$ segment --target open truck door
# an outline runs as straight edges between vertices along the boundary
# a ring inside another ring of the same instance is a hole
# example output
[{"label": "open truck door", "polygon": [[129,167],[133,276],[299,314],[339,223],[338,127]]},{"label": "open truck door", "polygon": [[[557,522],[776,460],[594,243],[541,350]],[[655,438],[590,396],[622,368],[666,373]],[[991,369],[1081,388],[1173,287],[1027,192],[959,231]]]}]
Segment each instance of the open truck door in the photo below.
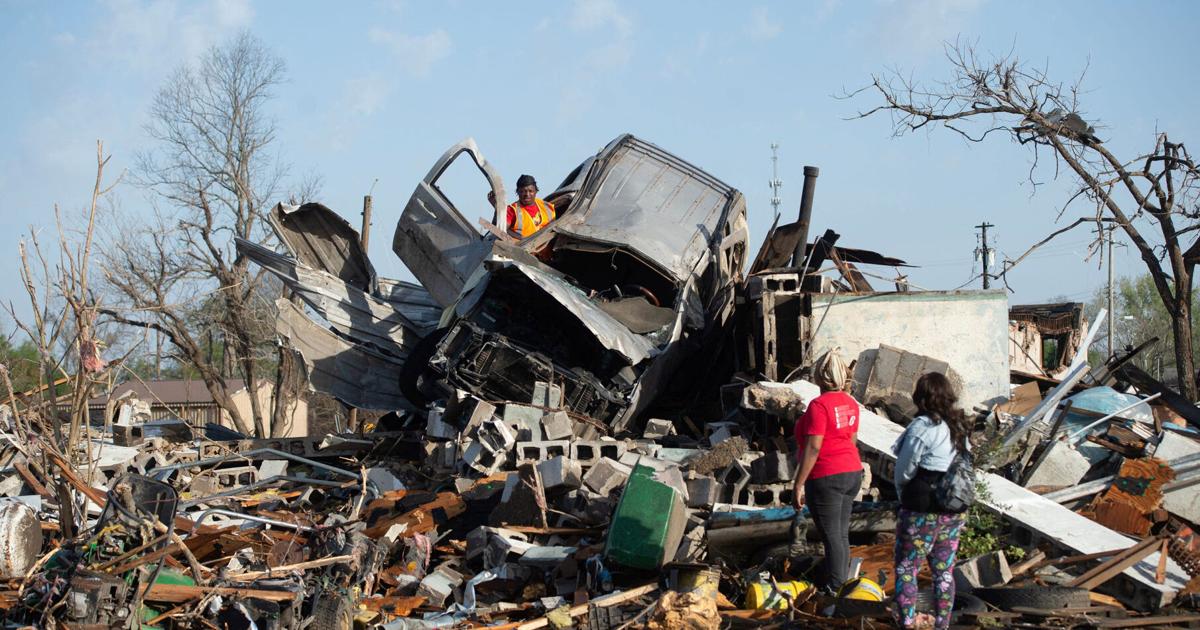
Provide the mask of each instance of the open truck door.
[{"label": "open truck door", "polygon": [[438,303],[445,307],[456,300],[466,279],[471,275],[491,249],[493,238],[485,236],[461,215],[438,185],[439,180],[457,159],[471,159],[487,181],[496,201],[495,216],[500,216],[505,198],[502,180],[480,152],[473,139],[468,138],[448,149],[435,164],[413,192],[398,223],[393,242],[393,250]]}]

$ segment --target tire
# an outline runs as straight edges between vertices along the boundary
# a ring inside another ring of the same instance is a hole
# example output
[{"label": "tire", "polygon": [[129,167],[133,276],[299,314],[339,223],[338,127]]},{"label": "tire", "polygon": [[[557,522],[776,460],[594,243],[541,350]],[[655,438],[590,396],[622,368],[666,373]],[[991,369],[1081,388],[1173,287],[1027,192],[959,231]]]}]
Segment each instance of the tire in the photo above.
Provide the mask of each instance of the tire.
[{"label": "tire", "polygon": [[[987,610],[987,604],[980,598],[970,594],[962,593],[956,593],[952,609],[954,614],[962,612],[983,612]],[[916,606],[918,612],[933,614],[936,609],[935,591],[930,588],[919,590]]]},{"label": "tire", "polygon": [[438,328],[420,340],[412,349],[399,373],[399,388],[404,396],[415,406],[422,407],[429,401],[427,395],[421,390],[420,379],[425,373],[429,363],[436,351],[438,345],[448,332],[449,328]]},{"label": "tire", "polygon": [[307,630],[353,630],[354,606],[350,599],[334,591],[327,591],[319,596],[318,600],[314,603],[311,615],[312,619],[311,623],[307,626]]},{"label": "tire", "polygon": [[1050,586],[977,588],[972,592],[974,596],[1004,611],[1009,611],[1016,607],[1025,607],[1041,609],[1058,609],[1070,607],[1086,607],[1090,605],[1089,591],[1082,589],[1063,586],[1051,585]]}]

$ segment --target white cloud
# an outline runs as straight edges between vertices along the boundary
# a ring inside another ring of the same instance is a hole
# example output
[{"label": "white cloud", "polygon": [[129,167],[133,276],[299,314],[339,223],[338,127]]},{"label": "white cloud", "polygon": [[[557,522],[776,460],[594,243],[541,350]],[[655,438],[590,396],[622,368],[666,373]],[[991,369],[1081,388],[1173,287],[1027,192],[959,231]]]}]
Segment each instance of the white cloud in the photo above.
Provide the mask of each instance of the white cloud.
[{"label": "white cloud", "polygon": [[953,40],[959,33],[968,31],[969,22],[983,5],[986,0],[890,0],[884,3],[884,10],[877,12],[874,37],[890,51],[920,56],[941,51],[944,42]]},{"label": "white cloud", "polygon": [[389,48],[395,56],[400,67],[413,77],[427,77],[434,64],[446,57],[453,51],[453,43],[448,33],[441,28],[424,35],[418,36],[393,32],[376,27],[369,30],[369,37],[372,42]]},{"label": "white cloud", "polygon": [[632,36],[632,22],[620,9],[613,0],[577,0],[574,5],[570,21],[571,27],[577,30],[584,31],[610,27],[614,29],[618,37],[625,38]]},{"label": "white cloud", "polygon": [[52,39],[54,44],[67,47],[74,45],[76,42],[76,38],[71,32],[64,32],[53,35]]},{"label": "white cloud", "polygon": [[251,25],[255,14],[248,0],[211,0],[207,2],[184,2],[180,0],[110,0],[103,4],[108,13],[98,23],[94,31],[81,39],[81,43],[97,63],[119,63],[122,67],[148,71],[162,70],[193,59],[210,47]]},{"label": "white cloud", "polygon": [[766,41],[777,37],[782,31],[782,26],[770,18],[767,7],[763,6],[759,6],[754,8],[751,13],[750,22],[746,29],[746,33],[753,41]]},{"label": "white cloud", "polygon": [[584,55],[585,66],[593,72],[609,72],[623,68],[632,60],[634,46],[633,37],[633,20],[612,0],[575,0],[569,22],[570,28],[578,32],[586,32],[608,30],[612,31],[612,36],[605,38],[605,43],[589,50]]}]

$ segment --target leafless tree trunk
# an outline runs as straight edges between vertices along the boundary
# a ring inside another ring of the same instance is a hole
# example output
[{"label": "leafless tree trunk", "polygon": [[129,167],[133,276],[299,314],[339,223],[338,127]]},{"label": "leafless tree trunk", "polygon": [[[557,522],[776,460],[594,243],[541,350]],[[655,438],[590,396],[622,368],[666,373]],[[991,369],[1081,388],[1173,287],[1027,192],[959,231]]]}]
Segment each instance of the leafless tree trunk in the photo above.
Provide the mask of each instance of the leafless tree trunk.
[{"label": "leafless tree trunk", "polygon": [[[6,308],[16,323],[30,338],[38,349],[43,375],[42,403],[30,419],[30,425],[36,419],[53,434],[55,445],[74,458],[89,421],[89,403],[98,382],[108,379],[108,362],[101,358],[102,343],[98,334],[96,316],[99,309],[89,278],[97,215],[101,201],[120,180],[105,186],[104,170],[109,158],[103,154],[103,144],[98,141],[96,176],[81,243],[70,239],[57,207],[55,211],[58,227],[60,257],[58,265],[52,268],[43,255],[36,238],[31,239],[41,273],[40,281],[35,275],[24,243],[20,246],[21,275],[29,297],[32,314],[31,321],[25,321],[10,302]],[[64,381],[71,385],[67,409],[68,430],[65,435],[60,426],[60,412],[56,384]],[[75,363],[72,376],[63,367]]]},{"label": "leafless tree trunk", "polygon": [[1023,63],[1012,54],[982,61],[970,44],[960,41],[946,47],[953,69],[951,78],[926,88],[897,71],[873,77],[871,84],[846,96],[874,92],[884,103],[856,115],[860,118],[882,113],[891,115],[896,136],[939,125],[973,142],[980,142],[996,131],[1031,149],[1033,158],[1029,177],[1034,186],[1044,151],[1052,156],[1053,178],[1065,166],[1080,185],[1060,211],[1059,218],[1072,203],[1084,198],[1092,204],[1090,221],[1113,220],[1137,250],[1172,321],[1174,352],[1182,394],[1197,400],[1196,367],[1192,352],[1192,297],[1195,266],[1200,260],[1200,186],[1196,185],[1200,173],[1183,144],[1171,141],[1165,132],[1156,133],[1152,150],[1125,161],[1114,155],[1078,113],[1082,79],[1070,86],[1052,82],[1044,71]]},{"label": "leafless tree trunk", "polygon": [[[272,301],[264,299],[263,272],[250,273],[248,262],[232,245],[233,236],[260,243],[271,239],[264,212],[279,191],[285,169],[269,152],[277,131],[265,108],[275,87],[284,80],[285,65],[250,34],[244,34],[224,46],[212,48],[194,65],[180,68],[159,91],[153,103],[147,132],[158,142],[155,151],[138,156],[136,174],[138,182],[151,191],[165,208],[158,225],[142,242],[128,242],[127,235],[118,235],[105,264],[106,275],[122,302],[103,312],[117,322],[158,331],[172,347],[173,358],[193,367],[239,431],[263,437],[273,435],[274,414],[261,403],[260,388],[273,385],[272,364],[276,359]],[[241,378],[250,397],[251,413],[246,418],[232,402],[233,389],[226,376],[232,373]],[[218,358],[212,355],[216,342],[225,349]]]}]

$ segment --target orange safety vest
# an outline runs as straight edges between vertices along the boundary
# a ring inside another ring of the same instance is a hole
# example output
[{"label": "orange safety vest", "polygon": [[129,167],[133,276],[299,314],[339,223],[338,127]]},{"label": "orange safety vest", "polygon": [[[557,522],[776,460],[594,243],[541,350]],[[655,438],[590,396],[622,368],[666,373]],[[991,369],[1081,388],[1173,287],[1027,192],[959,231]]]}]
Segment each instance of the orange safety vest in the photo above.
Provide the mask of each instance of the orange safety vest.
[{"label": "orange safety vest", "polygon": [[546,202],[539,198],[535,198],[535,203],[538,208],[537,216],[530,217],[523,207],[519,206],[519,201],[512,203],[508,207],[514,214],[514,229],[522,239],[532,235],[556,218],[554,204]]}]

